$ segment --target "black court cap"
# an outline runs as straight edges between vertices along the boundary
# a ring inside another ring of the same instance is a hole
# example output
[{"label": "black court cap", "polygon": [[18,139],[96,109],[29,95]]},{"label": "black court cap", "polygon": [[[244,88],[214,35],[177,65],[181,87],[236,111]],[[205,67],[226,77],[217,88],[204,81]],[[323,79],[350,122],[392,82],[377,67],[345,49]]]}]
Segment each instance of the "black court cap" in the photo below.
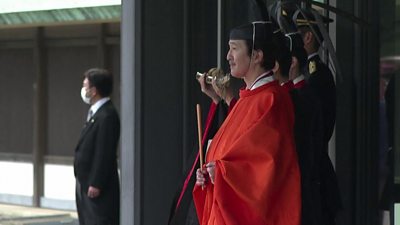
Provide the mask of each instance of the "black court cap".
[{"label": "black court cap", "polygon": [[253,39],[259,41],[271,41],[272,39],[272,25],[270,21],[259,21],[243,25],[237,27],[232,29],[230,33],[230,40],[249,40],[253,41]]},{"label": "black court cap", "polygon": [[286,39],[286,44],[287,46],[290,50],[292,54],[292,56],[296,57],[298,61],[301,68],[302,68],[306,65],[307,57],[307,53],[305,49],[304,48],[304,44],[301,36],[300,33],[293,33],[291,34],[287,34],[285,35]]}]

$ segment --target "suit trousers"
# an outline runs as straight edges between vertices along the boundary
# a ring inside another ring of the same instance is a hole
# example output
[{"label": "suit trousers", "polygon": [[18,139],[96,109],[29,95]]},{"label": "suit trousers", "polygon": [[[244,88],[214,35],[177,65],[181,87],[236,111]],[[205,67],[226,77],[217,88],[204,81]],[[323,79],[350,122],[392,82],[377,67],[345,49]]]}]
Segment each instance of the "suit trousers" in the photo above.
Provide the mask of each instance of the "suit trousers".
[{"label": "suit trousers", "polygon": [[87,196],[87,192],[86,188],[83,188],[80,182],[76,178],[76,203],[79,221],[79,225],[119,225],[119,222],[114,219],[109,218],[102,213],[98,206],[96,198],[90,198]]}]

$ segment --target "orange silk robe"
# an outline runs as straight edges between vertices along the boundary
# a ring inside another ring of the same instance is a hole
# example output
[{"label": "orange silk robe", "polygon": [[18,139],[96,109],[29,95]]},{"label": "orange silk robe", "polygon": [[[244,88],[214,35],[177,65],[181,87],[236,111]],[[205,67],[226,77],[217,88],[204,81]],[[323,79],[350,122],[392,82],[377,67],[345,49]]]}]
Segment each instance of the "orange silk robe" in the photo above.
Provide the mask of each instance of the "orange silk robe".
[{"label": "orange silk robe", "polygon": [[193,194],[198,217],[201,225],[300,225],[301,202],[300,191],[300,176],[297,158],[294,145],[293,132],[294,121],[293,108],[290,96],[277,82],[273,81],[254,90],[241,90],[239,100],[215,136],[206,157],[206,162],[216,161],[214,185],[208,182],[204,189],[198,186],[194,187]]}]

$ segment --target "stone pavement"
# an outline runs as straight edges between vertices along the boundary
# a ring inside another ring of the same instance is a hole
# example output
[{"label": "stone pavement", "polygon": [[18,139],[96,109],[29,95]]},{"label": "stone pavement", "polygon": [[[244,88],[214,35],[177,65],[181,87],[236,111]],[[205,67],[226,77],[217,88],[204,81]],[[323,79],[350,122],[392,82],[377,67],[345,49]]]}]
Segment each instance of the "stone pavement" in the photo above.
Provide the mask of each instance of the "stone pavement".
[{"label": "stone pavement", "polygon": [[48,209],[31,207],[11,205],[4,204],[0,204],[0,225],[79,225],[76,212],[72,211],[68,211]]}]

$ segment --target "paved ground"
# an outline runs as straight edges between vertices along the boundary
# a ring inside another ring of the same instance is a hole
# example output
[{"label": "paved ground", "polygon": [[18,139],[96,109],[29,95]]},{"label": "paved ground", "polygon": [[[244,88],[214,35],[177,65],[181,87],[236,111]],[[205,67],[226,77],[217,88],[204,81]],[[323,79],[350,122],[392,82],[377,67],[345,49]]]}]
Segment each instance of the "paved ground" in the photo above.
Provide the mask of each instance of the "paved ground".
[{"label": "paved ground", "polygon": [[0,225],[62,225],[79,225],[77,218],[76,212],[71,211],[67,211],[48,209],[29,207],[12,205],[0,204]]}]

